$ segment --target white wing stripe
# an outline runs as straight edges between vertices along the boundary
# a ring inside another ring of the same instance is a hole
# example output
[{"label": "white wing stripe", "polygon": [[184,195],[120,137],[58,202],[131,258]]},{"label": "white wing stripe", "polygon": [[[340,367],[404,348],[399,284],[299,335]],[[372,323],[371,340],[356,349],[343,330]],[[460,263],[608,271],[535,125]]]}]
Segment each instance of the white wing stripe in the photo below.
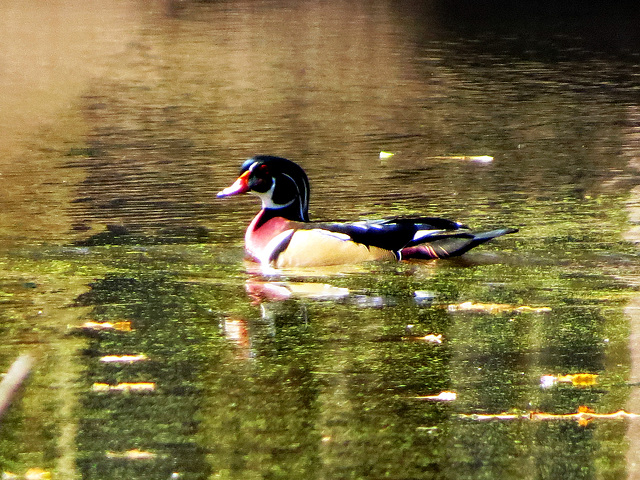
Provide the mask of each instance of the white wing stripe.
[{"label": "white wing stripe", "polygon": [[266,246],[259,259],[262,265],[269,265],[271,258],[272,254],[280,247],[280,245],[289,240],[294,231],[293,229],[289,229],[282,232],[271,239]]},{"label": "white wing stripe", "polygon": [[314,229],[311,231],[316,231],[324,235],[336,238],[340,240],[346,241],[350,241],[352,240],[350,236],[346,234],[320,229]]},{"label": "white wing stripe", "polygon": [[445,233],[444,232],[444,230],[418,230],[414,235],[412,241],[415,242],[422,240],[431,236],[435,234]]}]

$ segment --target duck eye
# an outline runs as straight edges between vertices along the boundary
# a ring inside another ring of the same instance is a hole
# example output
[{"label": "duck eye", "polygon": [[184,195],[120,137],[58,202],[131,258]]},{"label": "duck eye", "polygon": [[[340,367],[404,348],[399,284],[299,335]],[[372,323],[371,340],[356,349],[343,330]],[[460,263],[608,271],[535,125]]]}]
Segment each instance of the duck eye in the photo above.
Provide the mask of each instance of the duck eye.
[{"label": "duck eye", "polygon": [[268,191],[271,187],[273,183],[273,178],[269,171],[269,169],[265,164],[260,164],[251,169],[251,174],[249,183],[252,190],[263,193]]},{"label": "duck eye", "polygon": [[254,169],[252,173],[258,177],[262,178],[266,178],[270,176],[269,170],[266,164],[260,164]]}]

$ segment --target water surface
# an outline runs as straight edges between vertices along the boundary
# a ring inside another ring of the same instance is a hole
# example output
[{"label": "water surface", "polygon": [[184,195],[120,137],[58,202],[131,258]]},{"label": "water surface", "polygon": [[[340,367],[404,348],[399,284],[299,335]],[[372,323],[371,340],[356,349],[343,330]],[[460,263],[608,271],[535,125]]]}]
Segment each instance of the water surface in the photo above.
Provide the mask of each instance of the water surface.
[{"label": "water surface", "polygon": [[[51,4],[45,19],[39,9],[3,5],[3,52],[0,57],[5,135],[0,163],[5,190],[0,236],[2,242],[0,363],[4,371],[21,352],[36,356],[36,369],[0,424],[0,469],[20,475],[38,467],[58,478],[400,479],[433,478],[635,478],[637,420],[588,414],[639,413],[635,346],[637,250],[622,238],[631,227],[625,206],[637,181],[639,56],[634,38],[603,35],[603,26],[631,21],[613,12],[573,16],[491,11],[484,16],[463,15],[436,2],[336,2],[207,2]],[[312,182],[311,217],[318,219],[351,219],[416,214],[447,216],[479,228],[515,226],[521,230],[455,260],[409,264],[374,264],[350,269],[286,272],[272,278],[258,275],[242,260],[242,233],[259,206],[255,198],[216,199],[214,194],[233,180],[243,159],[258,153],[282,155],[303,164]],[[470,159],[490,155],[490,163]]]}]

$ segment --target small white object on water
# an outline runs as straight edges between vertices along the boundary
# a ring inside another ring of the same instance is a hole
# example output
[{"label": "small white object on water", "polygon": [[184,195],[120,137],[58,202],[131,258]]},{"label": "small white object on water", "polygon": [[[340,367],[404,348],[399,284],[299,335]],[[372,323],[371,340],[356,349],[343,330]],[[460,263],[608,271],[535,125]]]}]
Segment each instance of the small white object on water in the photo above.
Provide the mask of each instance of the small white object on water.
[{"label": "small white object on water", "polygon": [[443,401],[445,402],[450,401],[454,401],[458,398],[456,392],[448,391],[442,391],[437,395],[423,396],[413,397],[418,400],[439,401]]},{"label": "small white object on water", "polygon": [[494,157],[489,155],[471,155],[473,156],[465,155],[451,155],[447,156],[441,156],[429,157],[438,160],[457,160],[470,161],[480,163],[489,163],[493,161]]},{"label": "small white object on water", "polygon": [[383,151],[381,151],[379,155],[379,158],[382,160],[390,158],[394,156],[395,154],[391,152]]},{"label": "small white object on water", "polygon": [[435,298],[434,292],[430,291],[416,290],[414,293],[414,299],[417,304],[423,306],[432,304]]},{"label": "small white object on water", "polygon": [[482,155],[480,156],[473,156],[469,157],[469,160],[481,163],[488,163],[493,161],[493,157],[488,155]]},{"label": "small white object on water", "polygon": [[144,354],[137,355],[110,355],[101,357],[100,361],[104,363],[132,363],[145,360],[149,358]]},{"label": "small white object on water", "polygon": [[557,378],[555,376],[549,375],[542,375],[540,381],[540,387],[544,389],[550,388],[554,386],[557,382]]},{"label": "small white object on water", "polygon": [[417,340],[421,340],[426,342],[438,344],[442,344],[442,334],[429,334],[422,337],[417,338]]}]

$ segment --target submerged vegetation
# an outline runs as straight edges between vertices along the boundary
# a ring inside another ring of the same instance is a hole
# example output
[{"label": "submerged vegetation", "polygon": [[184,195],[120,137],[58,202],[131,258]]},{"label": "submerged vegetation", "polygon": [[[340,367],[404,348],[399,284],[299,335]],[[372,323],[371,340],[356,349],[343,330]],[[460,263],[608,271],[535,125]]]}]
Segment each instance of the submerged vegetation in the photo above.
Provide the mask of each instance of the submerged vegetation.
[{"label": "submerged vegetation", "polygon": [[[412,264],[374,264],[345,275],[258,279],[247,274],[235,259],[225,262],[224,249],[188,243],[182,245],[94,246],[78,257],[54,251],[5,256],[5,276],[20,277],[22,283],[4,287],[14,306],[42,295],[53,314],[36,342],[43,354],[34,378],[3,423],[3,470],[13,472],[39,467],[45,471],[59,469],[60,421],[76,424],[70,453],[82,478],[166,478],[178,473],[180,478],[233,478],[241,471],[246,479],[267,475],[342,478],[355,472],[361,479],[385,475],[428,478],[452,467],[461,478],[477,478],[478,472],[513,477],[523,461],[538,465],[542,476],[563,470],[588,477],[608,464],[617,473],[625,447],[624,411],[628,392],[627,324],[622,308],[634,291],[614,275],[617,267],[565,244],[565,262],[540,261],[535,265],[522,263],[532,249],[509,252],[508,244],[494,245],[493,251],[451,262]],[[46,355],[60,356],[63,344],[73,359],[75,376],[59,378],[60,370]],[[57,293],[43,288],[44,278],[54,284],[73,275],[78,288],[73,295]],[[46,424],[36,428],[43,440],[34,448],[31,418],[47,419]],[[290,289],[294,296],[271,298],[265,286]],[[50,385],[63,383],[66,394],[49,395]],[[19,334],[16,320],[2,324],[15,329],[10,338]],[[601,436],[607,436],[607,451],[599,448]],[[11,359],[12,350],[2,349],[3,359]],[[568,443],[577,448],[572,455],[565,454]],[[27,443],[35,454],[25,458]],[[540,384],[549,375],[558,380]],[[500,262],[485,260],[499,254]],[[620,250],[616,261],[628,254]]]}]

